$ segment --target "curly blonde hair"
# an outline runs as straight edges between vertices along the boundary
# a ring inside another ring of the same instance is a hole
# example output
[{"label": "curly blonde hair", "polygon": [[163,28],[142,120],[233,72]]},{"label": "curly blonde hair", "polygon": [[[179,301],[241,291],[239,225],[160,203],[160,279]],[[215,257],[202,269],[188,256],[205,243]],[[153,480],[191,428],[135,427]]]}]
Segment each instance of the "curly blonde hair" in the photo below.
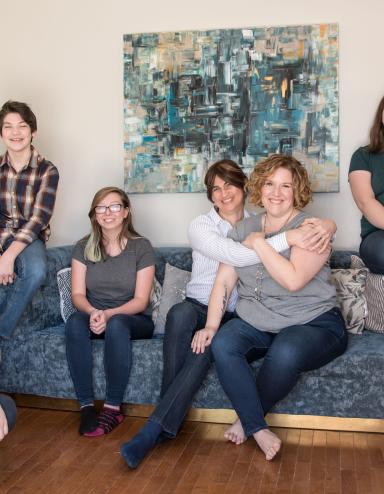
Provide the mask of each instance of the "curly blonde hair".
[{"label": "curly blonde hair", "polygon": [[312,200],[312,196],[309,178],[306,170],[300,162],[291,156],[278,154],[274,154],[257,164],[251,174],[247,185],[247,189],[249,194],[249,202],[259,207],[263,207],[262,200],[262,188],[268,178],[279,168],[284,168],[290,171],[292,175],[293,193],[293,208],[302,209]]}]

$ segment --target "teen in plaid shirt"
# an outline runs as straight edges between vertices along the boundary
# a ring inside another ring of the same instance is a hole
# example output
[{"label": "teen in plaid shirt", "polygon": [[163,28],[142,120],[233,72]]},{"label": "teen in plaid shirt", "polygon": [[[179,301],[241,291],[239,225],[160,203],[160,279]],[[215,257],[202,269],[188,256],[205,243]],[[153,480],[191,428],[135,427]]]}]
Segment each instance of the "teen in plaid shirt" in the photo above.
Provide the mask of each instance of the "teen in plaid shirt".
[{"label": "teen in plaid shirt", "polygon": [[23,311],[32,298],[34,293],[44,280],[46,275],[46,256],[45,243],[50,233],[49,222],[53,211],[59,176],[57,169],[53,164],[41,157],[31,144],[37,129],[36,118],[30,108],[23,102],[7,101],[0,110],[0,134],[6,148],[6,153],[0,157],[0,337],[9,338],[17,324]]}]

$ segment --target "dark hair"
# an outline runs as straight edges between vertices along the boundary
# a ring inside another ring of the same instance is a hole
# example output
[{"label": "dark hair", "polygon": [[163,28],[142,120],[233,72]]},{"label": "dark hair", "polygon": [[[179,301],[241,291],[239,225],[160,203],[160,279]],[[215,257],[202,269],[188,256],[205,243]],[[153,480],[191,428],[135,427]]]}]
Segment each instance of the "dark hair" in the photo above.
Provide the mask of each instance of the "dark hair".
[{"label": "dark hair", "polygon": [[31,109],[26,103],[10,100],[4,103],[0,111],[0,135],[2,135],[2,131],[4,120],[7,115],[11,113],[15,113],[19,114],[22,119],[28,124],[32,133],[37,130],[37,122],[35,114],[33,113]]},{"label": "dark hair", "polygon": [[[208,199],[212,202],[212,194],[216,175],[226,182],[240,189],[244,190],[248,179],[243,171],[236,162],[229,159],[223,159],[211,165],[208,170],[205,176],[204,182],[207,189],[207,195]],[[245,191],[244,193],[244,199],[245,197]]]},{"label": "dark hair", "polygon": [[374,120],[370,132],[370,142],[368,146],[368,151],[372,153],[379,153],[384,152],[384,126],[383,122],[384,102],[384,96],[380,102],[376,112]]},{"label": "dark hair", "polygon": [[293,157],[287,155],[273,154],[263,161],[257,164],[251,174],[247,187],[250,194],[249,202],[259,207],[263,207],[261,199],[262,192],[261,190],[267,179],[279,168],[284,168],[290,171],[292,175],[293,195],[294,200],[293,203],[294,208],[300,209],[306,206],[312,199],[309,177],[307,171],[301,163]]},{"label": "dark hair", "polygon": [[94,196],[88,215],[91,221],[91,233],[87,241],[85,248],[85,258],[93,262],[97,262],[106,259],[106,254],[103,242],[103,237],[102,230],[96,219],[95,207],[108,195],[112,193],[115,193],[119,195],[122,205],[129,212],[123,222],[121,231],[118,237],[119,243],[122,248],[125,239],[142,237],[137,233],[133,226],[131,211],[131,204],[126,192],[117,187],[110,186],[100,189]]}]

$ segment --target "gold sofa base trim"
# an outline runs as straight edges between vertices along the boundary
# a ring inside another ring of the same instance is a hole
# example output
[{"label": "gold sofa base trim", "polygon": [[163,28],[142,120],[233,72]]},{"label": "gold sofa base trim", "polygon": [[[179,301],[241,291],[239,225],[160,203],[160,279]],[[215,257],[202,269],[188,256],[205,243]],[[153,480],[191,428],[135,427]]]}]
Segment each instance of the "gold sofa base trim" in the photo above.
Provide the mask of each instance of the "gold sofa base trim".
[{"label": "gold sofa base trim", "polygon": [[[344,431],[369,432],[384,433],[384,419],[347,418],[323,416],[305,415],[277,414],[271,413],[267,415],[267,423],[273,427],[283,427],[301,429],[329,430]],[[24,407],[53,409],[58,410],[75,411],[79,410],[77,400],[53,398],[32,395],[20,394],[14,394],[13,396],[18,406]],[[192,421],[219,423],[231,423],[235,420],[236,416],[235,412],[230,409],[213,409],[195,408],[190,410],[186,419]],[[126,404],[123,407],[125,415],[147,418],[154,409],[154,405]]]}]

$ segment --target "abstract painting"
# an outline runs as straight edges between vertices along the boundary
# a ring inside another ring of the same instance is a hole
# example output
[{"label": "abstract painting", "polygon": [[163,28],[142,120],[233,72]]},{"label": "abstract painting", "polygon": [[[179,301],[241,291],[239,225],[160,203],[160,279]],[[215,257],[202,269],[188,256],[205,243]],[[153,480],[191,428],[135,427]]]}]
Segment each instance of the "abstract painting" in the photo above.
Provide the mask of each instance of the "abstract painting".
[{"label": "abstract painting", "polygon": [[124,35],[124,115],[125,187],[128,193],[200,192],[204,190],[203,178],[209,165],[222,158],[234,159],[248,175],[257,162],[274,153],[291,154],[305,164],[310,176],[313,190],[319,192],[334,192],[339,190],[338,24],[319,24],[295,26],[131,34]]}]

